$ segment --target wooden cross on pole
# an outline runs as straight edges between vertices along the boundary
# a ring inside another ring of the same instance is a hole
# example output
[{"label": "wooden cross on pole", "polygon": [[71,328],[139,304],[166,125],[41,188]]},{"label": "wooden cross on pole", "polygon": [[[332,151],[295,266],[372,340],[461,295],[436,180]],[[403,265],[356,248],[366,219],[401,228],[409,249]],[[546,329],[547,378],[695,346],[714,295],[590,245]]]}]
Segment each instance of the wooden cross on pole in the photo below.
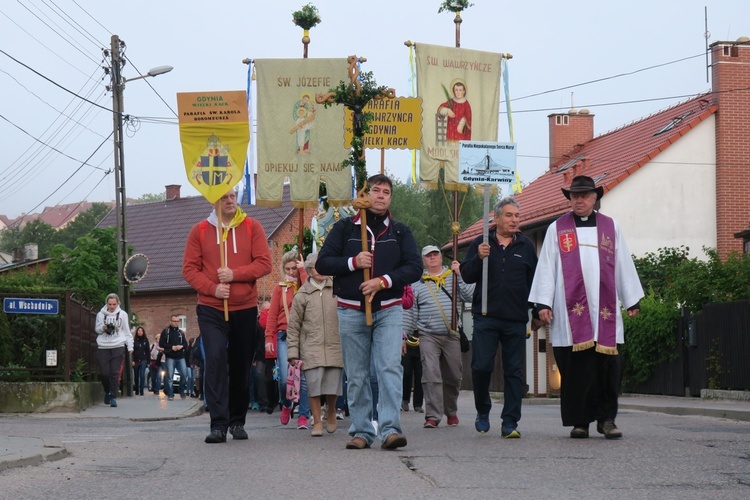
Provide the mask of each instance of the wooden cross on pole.
[{"label": "wooden cross on pole", "polygon": [[[371,118],[369,113],[364,112],[364,108],[371,99],[395,98],[395,90],[384,86],[378,87],[372,79],[372,73],[360,73],[359,63],[366,62],[366,58],[358,58],[355,54],[346,58],[349,65],[348,71],[350,82],[341,81],[339,86],[325,94],[316,94],[316,102],[327,107],[333,104],[342,104],[352,111],[352,147],[349,157],[342,163],[343,167],[354,167],[356,178],[357,197],[352,201],[352,206],[360,212],[362,251],[366,252],[374,249],[375,240],[368,248],[368,239],[366,210],[371,207],[371,202],[367,193],[367,174],[363,138],[369,130],[368,124]],[[372,311],[371,302],[374,295],[370,295],[365,301],[366,325],[372,326]],[[363,281],[368,281],[371,277],[369,268],[364,268],[363,273]]]}]

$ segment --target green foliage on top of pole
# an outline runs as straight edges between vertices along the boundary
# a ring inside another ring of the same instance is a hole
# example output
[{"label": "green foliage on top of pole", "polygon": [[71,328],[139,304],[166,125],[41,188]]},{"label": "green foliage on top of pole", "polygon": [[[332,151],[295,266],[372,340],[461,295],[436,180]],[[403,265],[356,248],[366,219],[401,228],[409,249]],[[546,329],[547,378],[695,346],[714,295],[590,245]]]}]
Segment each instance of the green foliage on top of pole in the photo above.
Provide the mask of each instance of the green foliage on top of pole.
[{"label": "green foliage on top of pole", "polygon": [[353,167],[355,172],[357,190],[361,190],[365,185],[367,178],[366,164],[363,143],[364,134],[369,132],[369,124],[374,117],[372,113],[363,111],[368,102],[377,97],[381,97],[388,94],[389,90],[387,86],[377,86],[373,76],[372,72],[361,72],[354,83],[341,81],[337,87],[329,90],[332,95],[332,99],[323,103],[326,108],[333,104],[342,104],[353,112],[352,123],[352,129],[353,134],[351,151],[349,155],[342,163],[342,168]]},{"label": "green foliage on top of pole", "polygon": [[310,2],[299,10],[293,12],[293,23],[303,29],[308,30],[314,27],[321,22],[318,9]]},{"label": "green foliage on top of pole", "polygon": [[438,13],[441,13],[445,11],[449,11],[455,13],[461,12],[474,5],[467,0],[444,0],[439,8]]}]

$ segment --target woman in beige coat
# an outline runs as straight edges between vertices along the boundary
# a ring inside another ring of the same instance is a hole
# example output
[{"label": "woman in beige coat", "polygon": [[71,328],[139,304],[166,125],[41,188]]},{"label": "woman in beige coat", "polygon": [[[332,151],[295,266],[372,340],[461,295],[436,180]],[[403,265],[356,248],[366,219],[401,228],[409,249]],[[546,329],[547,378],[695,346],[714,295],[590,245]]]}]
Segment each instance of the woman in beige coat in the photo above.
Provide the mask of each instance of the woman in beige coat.
[{"label": "woman in beige coat", "polygon": [[343,361],[340,338],[338,328],[337,301],[333,291],[332,278],[322,276],[315,271],[317,253],[309,254],[303,265],[309,277],[294,297],[289,315],[287,331],[288,359],[290,363],[301,361],[301,368],[306,378],[311,412],[314,422],[311,436],[323,436],[323,424],[321,418],[322,397],[324,396],[328,409],[326,423],[327,433],[333,433],[337,426],[335,407],[337,396],[342,394],[342,375]]}]

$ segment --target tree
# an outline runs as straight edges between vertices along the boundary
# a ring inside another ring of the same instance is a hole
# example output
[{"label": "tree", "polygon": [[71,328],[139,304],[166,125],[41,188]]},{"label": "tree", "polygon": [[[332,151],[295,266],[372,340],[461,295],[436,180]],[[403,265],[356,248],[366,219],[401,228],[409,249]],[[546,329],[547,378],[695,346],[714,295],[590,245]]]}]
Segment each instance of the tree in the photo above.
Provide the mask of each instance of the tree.
[{"label": "tree", "polygon": [[[451,192],[444,191],[442,187],[438,189],[428,189],[417,186],[408,186],[397,179],[394,180],[393,199],[390,210],[395,218],[407,224],[411,229],[420,248],[427,245],[436,245],[440,247],[449,242],[452,237],[453,205]],[[459,214],[458,221],[462,231],[483,217],[483,198],[470,185],[467,191],[459,193]]]},{"label": "tree", "polygon": [[49,256],[53,243],[55,231],[50,224],[38,219],[28,223],[21,229],[15,226],[5,229],[2,233],[2,248],[4,251],[11,252],[17,248],[21,248],[25,245],[31,243],[37,244],[38,250],[38,258],[45,258]]},{"label": "tree", "polygon": [[49,273],[52,280],[75,293],[79,299],[97,307],[105,302],[106,295],[117,290],[117,260],[115,228],[96,228],[77,240],[73,249],[57,244],[52,251],[53,258],[49,266]]},{"label": "tree", "polygon": [[92,230],[110,211],[111,207],[104,203],[93,203],[89,209],[81,213],[65,227],[57,232],[54,238],[55,244],[61,244],[69,248],[74,247],[76,240]]},{"label": "tree", "polygon": [[166,193],[164,192],[162,193],[146,193],[135,199],[130,201],[133,204],[137,204],[154,202],[166,200]]},{"label": "tree", "polygon": [[21,240],[21,228],[17,225],[13,225],[0,231],[0,251],[10,253],[21,245],[19,243]]}]

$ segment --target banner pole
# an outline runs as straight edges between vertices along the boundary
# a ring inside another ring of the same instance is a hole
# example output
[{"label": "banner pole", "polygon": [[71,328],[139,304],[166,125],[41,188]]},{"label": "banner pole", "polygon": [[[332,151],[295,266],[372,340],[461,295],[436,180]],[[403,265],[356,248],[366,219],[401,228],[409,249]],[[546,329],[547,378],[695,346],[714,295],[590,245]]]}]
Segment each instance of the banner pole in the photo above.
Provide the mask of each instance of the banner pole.
[{"label": "banner pole", "polygon": [[[217,215],[219,234],[219,241],[220,263],[220,268],[226,267],[225,256],[224,234],[223,222],[221,214],[221,200],[219,200],[215,203],[214,208],[215,212]],[[224,317],[225,321],[229,322],[228,299],[223,299]]]}]

